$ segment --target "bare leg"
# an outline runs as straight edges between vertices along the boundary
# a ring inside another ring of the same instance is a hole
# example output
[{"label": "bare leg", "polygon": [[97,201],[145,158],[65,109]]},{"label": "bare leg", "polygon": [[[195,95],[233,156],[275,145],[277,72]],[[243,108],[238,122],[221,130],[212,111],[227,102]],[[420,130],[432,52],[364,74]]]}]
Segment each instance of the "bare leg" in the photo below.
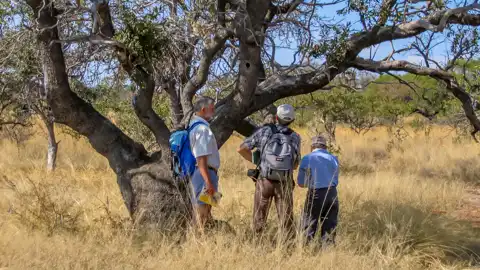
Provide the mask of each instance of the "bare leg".
[{"label": "bare leg", "polygon": [[198,204],[197,206],[196,204],[196,209],[195,213],[196,219],[196,228],[203,232],[205,224],[212,218],[211,213],[211,205],[203,204]]}]

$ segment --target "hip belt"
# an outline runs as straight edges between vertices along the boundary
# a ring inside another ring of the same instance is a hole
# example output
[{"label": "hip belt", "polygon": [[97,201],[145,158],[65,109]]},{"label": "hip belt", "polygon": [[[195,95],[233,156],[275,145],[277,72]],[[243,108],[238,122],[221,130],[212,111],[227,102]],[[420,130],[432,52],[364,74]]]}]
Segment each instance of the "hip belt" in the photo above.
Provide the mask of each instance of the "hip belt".
[{"label": "hip belt", "polygon": [[208,166],[208,170],[209,169],[215,172],[216,175],[218,172],[218,170],[217,169],[210,166]]},{"label": "hip belt", "polygon": [[[210,170],[212,170],[212,171],[216,173],[214,174],[218,174],[218,169],[215,168],[211,166],[206,167]],[[195,167],[198,169],[198,166]]]}]

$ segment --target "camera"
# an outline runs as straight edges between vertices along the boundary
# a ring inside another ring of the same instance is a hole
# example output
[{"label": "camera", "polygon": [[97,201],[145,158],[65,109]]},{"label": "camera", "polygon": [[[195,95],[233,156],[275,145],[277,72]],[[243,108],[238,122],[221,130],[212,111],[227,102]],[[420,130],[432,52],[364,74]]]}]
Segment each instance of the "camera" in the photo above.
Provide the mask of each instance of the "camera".
[{"label": "camera", "polygon": [[251,178],[254,182],[255,181],[258,179],[260,172],[258,169],[249,169],[247,172],[247,176]]}]

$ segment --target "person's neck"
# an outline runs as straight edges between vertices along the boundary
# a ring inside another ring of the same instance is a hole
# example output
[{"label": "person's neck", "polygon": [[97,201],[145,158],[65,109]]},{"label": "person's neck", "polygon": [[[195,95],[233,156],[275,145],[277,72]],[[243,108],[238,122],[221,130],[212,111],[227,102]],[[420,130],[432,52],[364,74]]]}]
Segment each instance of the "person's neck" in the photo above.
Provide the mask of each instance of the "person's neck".
[{"label": "person's neck", "polygon": [[195,114],[196,117],[200,118],[205,121],[208,122],[208,120],[205,120],[207,119],[203,116],[198,114]]}]

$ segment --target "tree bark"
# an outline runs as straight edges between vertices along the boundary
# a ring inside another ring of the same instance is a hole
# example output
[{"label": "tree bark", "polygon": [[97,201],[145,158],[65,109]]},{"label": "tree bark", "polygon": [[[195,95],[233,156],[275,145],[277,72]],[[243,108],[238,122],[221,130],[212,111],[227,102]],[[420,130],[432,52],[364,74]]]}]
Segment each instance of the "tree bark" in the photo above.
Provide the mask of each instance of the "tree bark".
[{"label": "tree bark", "polygon": [[56,141],[54,125],[54,122],[49,120],[50,119],[43,119],[43,121],[46,127],[47,131],[47,142],[48,140],[47,148],[47,171],[51,172],[55,170],[56,166],[58,147],[59,143]]},{"label": "tree bark", "polygon": [[54,124],[52,123],[48,123],[47,129],[48,133],[48,140],[47,169],[49,171],[54,171],[56,167],[57,154],[58,148],[58,143],[56,142],[54,130]]},{"label": "tree bark", "polygon": [[54,118],[48,111],[45,107],[42,111],[41,105],[38,106],[33,104],[32,108],[40,117],[46,128],[47,132],[47,160],[46,167],[48,172],[53,172],[56,168],[56,164],[58,148],[59,142],[56,141],[55,128],[55,123]]},{"label": "tree bark", "polygon": [[258,126],[254,124],[251,120],[247,119],[243,119],[245,120],[240,121],[239,125],[235,128],[235,131],[244,136],[247,137],[253,134],[254,132],[258,127]]},{"label": "tree bark", "polygon": [[170,102],[171,108],[171,109],[170,113],[173,125],[176,128],[180,126],[182,122],[182,120],[184,116],[183,110],[181,104],[180,94],[176,86],[175,81],[171,80],[163,84],[164,91],[168,94]]}]

